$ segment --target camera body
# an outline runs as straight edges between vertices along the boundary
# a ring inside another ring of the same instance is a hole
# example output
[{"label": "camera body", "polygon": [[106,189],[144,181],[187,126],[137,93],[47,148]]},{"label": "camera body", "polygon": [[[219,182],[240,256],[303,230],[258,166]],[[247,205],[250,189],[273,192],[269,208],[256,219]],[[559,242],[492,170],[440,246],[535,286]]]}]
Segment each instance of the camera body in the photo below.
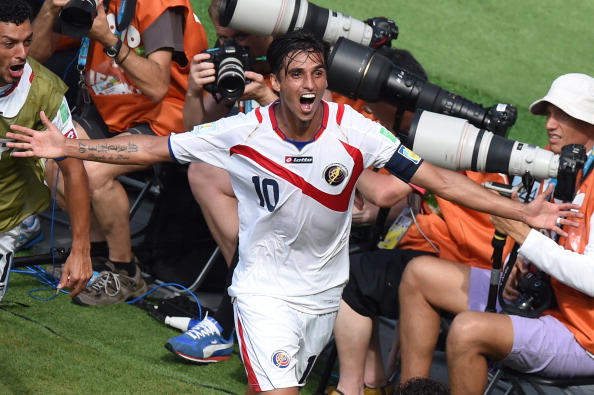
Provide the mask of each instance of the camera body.
[{"label": "camera body", "polygon": [[72,38],[81,38],[87,35],[92,26],[94,20],[97,14],[97,5],[95,0],[72,0],[65,6],[64,6],[59,15],[59,18],[61,33]]},{"label": "camera body", "polygon": [[208,61],[214,63],[215,67],[215,83],[205,84],[204,88],[213,95],[220,94],[225,98],[229,100],[237,100],[243,95],[247,81],[245,77],[245,71],[250,70],[251,66],[249,48],[240,46],[234,40],[227,40],[221,47],[209,49],[203,52],[208,54],[212,57]]},{"label": "camera body", "polygon": [[560,154],[557,178],[557,184],[554,193],[554,197],[559,200],[571,202],[575,196],[578,178],[582,172],[587,158],[586,150],[584,146],[576,144],[570,144],[563,147]]},{"label": "camera body", "polygon": [[513,304],[503,304],[503,310],[510,314],[518,315],[531,318],[539,316],[545,309],[554,307],[555,301],[554,295],[550,283],[550,278],[545,272],[538,270],[537,271],[528,273],[518,281],[517,289],[521,295]]}]

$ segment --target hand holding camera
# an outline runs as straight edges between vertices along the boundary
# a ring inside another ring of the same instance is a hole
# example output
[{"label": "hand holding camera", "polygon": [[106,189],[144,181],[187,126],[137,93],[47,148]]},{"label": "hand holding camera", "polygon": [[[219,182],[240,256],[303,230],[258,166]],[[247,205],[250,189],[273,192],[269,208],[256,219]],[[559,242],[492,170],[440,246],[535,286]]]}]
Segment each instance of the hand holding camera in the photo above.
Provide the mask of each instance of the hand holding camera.
[{"label": "hand holding camera", "polygon": [[187,92],[189,96],[201,95],[205,85],[215,83],[215,63],[209,62],[210,56],[209,54],[204,52],[195,55],[191,61]]},{"label": "hand holding camera", "polygon": [[225,98],[229,100],[237,100],[243,95],[246,83],[245,71],[251,68],[249,49],[241,46],[232,40],[227,40],[221,47],[209,49],[204,52],[211,56],[208,61],[215,65],[215,81],[204,85],[204,89],[213,94],[213,95],[220,94]]}]

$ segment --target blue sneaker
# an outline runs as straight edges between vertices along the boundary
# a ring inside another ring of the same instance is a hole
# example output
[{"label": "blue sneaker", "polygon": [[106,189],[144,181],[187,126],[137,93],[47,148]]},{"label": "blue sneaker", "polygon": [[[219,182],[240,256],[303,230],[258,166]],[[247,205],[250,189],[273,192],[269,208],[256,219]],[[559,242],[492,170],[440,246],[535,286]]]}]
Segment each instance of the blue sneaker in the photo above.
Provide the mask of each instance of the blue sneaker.
[{"label": "blue sneaker", "polygon": [[165,348],[185,359],[196,362],[211,363],[222,361],[230,359],[234,346],[233,337],[226,341],[221,335],[222,328],[214,318],[207,316],[201,321],[186,332],[181,335],[169,339],[165,344]]},{"label": "blue sneaker", "polygon": [[28,217],[21,223],[19,231],[19,237],[15,245],[15,252],[31,248],[35,244],[40,243],[43,239],[43,235],[41,232],[41,227],[40,222],[37,215],[32,215]]}]

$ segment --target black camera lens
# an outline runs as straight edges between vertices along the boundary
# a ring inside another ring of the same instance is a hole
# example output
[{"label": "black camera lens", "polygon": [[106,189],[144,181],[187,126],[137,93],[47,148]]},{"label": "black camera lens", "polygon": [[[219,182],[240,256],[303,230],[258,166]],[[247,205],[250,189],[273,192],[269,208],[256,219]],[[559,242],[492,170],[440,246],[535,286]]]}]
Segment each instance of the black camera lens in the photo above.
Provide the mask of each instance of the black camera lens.
[{"label": "black camera lens", "polygon": [[328,85],[329,89],[352,99],[359,98],[369,102],[383,101],[395,105],[404,110],[413,111],[419,109],[466,119],[474,126],[488,130],[499,135],[505,135],[506,131],[516,122],[516,112],[512,105],[499,105],[507,107],[499,113],[470,101],[461,96],[443,89],[436,85],[413,73],[398,67],[376,50],[345,39],[341,37],[337,42],[329,58],[328,75]]},{"label": "black camera lens", "polygon": [[245,88],[245,79],[244,72],[241,61],[235,58],[230,57],[223,60],[220,65],[217,80],[217,82],[221,95],[229,100],[237,100],[243,95]]},{"label": "black camera lens", "polygon": [[94,19],[96,16],[96,4],[95,0],[71,0],[60,12],[59,17],[61,32],[65,35],[72,38],[82,38],[88,33],[92,26]]}]

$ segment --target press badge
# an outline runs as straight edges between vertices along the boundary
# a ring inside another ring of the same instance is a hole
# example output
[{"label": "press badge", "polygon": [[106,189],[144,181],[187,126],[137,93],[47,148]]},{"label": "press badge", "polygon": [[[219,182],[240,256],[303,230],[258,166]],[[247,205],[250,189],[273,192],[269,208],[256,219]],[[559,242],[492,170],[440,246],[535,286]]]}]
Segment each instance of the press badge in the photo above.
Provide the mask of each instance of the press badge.
[{"label": "press badge", "polygon": [[119,76],[111,76],[104,81],[103,81],[92,86],[93,90],[96,95],[107,95],[124,94],[128,94],[132,93],[128,88],[127,84],[123,83]]}]

